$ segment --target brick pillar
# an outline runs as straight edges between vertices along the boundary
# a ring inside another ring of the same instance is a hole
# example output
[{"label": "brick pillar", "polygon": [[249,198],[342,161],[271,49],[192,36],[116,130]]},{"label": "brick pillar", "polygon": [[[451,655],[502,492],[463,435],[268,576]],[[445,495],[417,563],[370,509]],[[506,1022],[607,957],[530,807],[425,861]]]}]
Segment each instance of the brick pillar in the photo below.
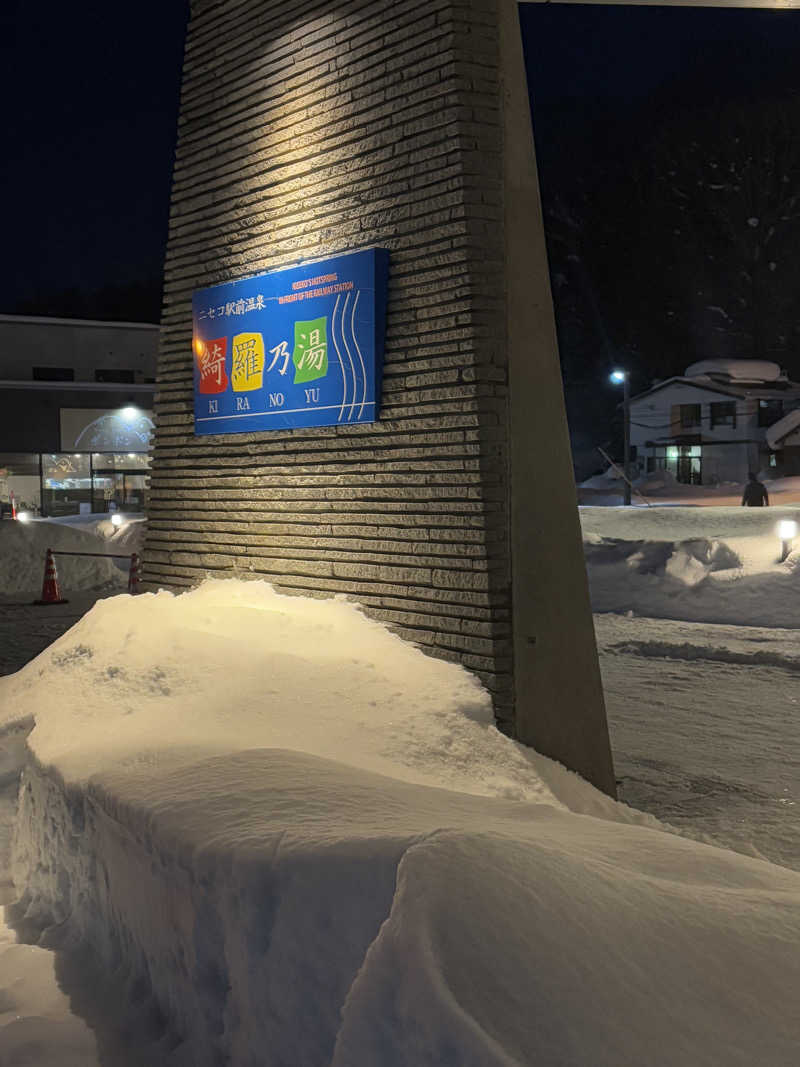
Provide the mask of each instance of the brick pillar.
[{"label": "brick pillar", "polygon": [[[307,3],[302,0],[194,0],[187,42],[167,254],[145,578],[150,586],[187,587],[207,575],[261,577],[287,592],[318,596],[346,593],[432,655],[463,663],[490,688],[501,728],[514,732],[515,668],[530,628],[514,598],[542,595],[524,559],[530,547],[513,533],[512,514],[528,520],[512,500],[529,474],[515,471],[511,427],[548,409],[546,422],[559,430],[551,442],[570,486],[549,520],[570,531],[553,564],[576,573],[569,589],[585,588],[555,351],[549,341],[530,355],[548,367],[543,377],[518,376],[521,401],[509,410],[509,339],[514,352],[514,292],[507,283],[509,196],[499,10],[494,0],[391,0]],[[374,424],[196,438],[192,418],[191,293],[197,288],[369,245],[387,247],[391,255],[382,415]],[[579,614],[580,665],[595,656],[587,603],[571,594],[555,624],[571,631]],[[555,694],[540,655],[534,720],[547,721]],[[557,715],[587,717],[570,698]],[[573,768],[608,788],[601,775],[577,762]],[[562,638],[537,646],[562,655]],[[526,710],[521,735],[536,744]],[[560,757],[543,734],[543,752]],[[512,581],[512,544],[515,569],[526,578]]]}]

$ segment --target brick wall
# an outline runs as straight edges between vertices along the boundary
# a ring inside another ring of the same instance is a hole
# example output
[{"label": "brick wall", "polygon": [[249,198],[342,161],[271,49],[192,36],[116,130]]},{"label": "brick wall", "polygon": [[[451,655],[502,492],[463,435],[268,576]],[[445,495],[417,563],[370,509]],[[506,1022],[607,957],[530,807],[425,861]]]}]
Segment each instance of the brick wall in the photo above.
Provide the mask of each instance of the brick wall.
[{"label": "brick wall", "polygon": [[[194,0],[187,45],[167,256],[145,579],[151,586],[186,587],[206,576],[263,577],[285,591],[310,595],[347,594],[408,639],[476,671],[493,693],[499,722],[509,724],[512,702],[509,570],[506,328],[503,265],[502,117],[500,111],[496,12],[493,0],[387,0],[311,3],[297,0]],[[391,255],[382,412],[377,424],[194,438],[192,409],[191,294],[194,289],[370,244],[389,248]]]}]

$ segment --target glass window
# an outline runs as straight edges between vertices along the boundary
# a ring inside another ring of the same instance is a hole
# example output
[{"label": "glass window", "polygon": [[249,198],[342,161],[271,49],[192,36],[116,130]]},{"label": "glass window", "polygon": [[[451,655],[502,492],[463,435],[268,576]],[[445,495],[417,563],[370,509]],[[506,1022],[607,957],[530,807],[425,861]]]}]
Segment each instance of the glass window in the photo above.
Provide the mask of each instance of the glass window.
[{"label": "glass window", "polygon": [[93,474],[93,512],[140,512],[145,509],[148,490],[148,477],[146,473],[139,473],[107,471]]},{"label": "glass window", "polygon": [[701,404],[683,404],[679,406],[681,428],[684,429],[698,427],[701,425]]},{"label": "glass window", "polygon": [[63,367],[32,367],[32,379],[35,381],[73,381],[75,378],[75,373],[73,368]]},{"label": "glass window", "polygon": [[783,413],[783,401],[779,399],[777,400],[760,400],[758,411],[758,427],[768,427],[772,425],[782,417]]},{"label": "glass window", "polygon": [[673,474],[678,482],[688,484],[702,484],[702,446],[696,445],[670,445],[668,446],[654,446],[652,450],[653,456],[648,458],[648,472],[659,468],[664,469]]},{"label": "glass window", "polygon": [[150,464],[150,454],[146,452],[122,452],[110,453],[92,453],[92,466],[95,471],[133,470],[149,470]]},{"label": "glass window", "polygon": [[95,381],[99,383],[133,383],[135,380],[135,371],[128,369],[116,369],[108,368],[104,369],[100,368],[95,370]]},{"label": "glass window", "polygon": [[78,514],[91,511],[92,498],[91,485],[90,457],[88,453],[42,454],[42,514],[55,517],[65,515]]},{"label": "glass window", "polygon": [[718,426],[736,426],[736,403],[735,402],[714,402],[710,404],[710,426],[712,429]]},{"label": "glass window", "polygon": [[16,453],[2,453],[0,457],[0,518],[11,518],[15,506],[17,512],[24,511],[39,513],[41,506],[41,502],[38,454]]}]

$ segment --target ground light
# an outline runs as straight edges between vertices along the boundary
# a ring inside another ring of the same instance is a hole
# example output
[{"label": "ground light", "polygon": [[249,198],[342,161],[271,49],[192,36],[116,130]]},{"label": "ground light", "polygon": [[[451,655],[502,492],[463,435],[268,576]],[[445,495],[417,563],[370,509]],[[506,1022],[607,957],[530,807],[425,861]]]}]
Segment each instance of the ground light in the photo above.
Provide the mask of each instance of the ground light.
[{"label": "ground light", "polygon": [[781,541],[781,554],[779,562],[785,561],[792,549],[793,540],[796,536],[798,531],[798,523],[792,520],[782,520],[777,524],[776,531],[778,536]]},{"label": "ground light", "polygon": [[623,488],[624,504],[628,507],[631,503],[631,487],[629,479],[630,461],[630,415],[629,376],[627,371],[620,369],[614,369],[609,376],[613,384],[623,384],[624,447],[623,465],[624,479]]},{"label": "ground light", "polygon": [[32,514],[27,511],[21,511],[16,515],[17,521],[21,522],[26,523],[30,522],[32,518]]},{"label": "ground light", "polygon": [[111,522],[115,527],[119,527],[125,522],[123,515],[117,512],[114,512],[111,517]]}]

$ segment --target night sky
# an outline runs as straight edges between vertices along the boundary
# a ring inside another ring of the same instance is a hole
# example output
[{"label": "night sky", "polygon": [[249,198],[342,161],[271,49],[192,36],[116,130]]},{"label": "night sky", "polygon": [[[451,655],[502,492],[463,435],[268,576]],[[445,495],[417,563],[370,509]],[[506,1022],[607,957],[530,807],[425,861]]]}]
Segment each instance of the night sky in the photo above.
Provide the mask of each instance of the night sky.
[{"label": "night sky", "polygon": [[140,308],[138,317],[157,322],[160,312],[160,280],[165,246],[188,0],[138,0],[133,5],[104,0],[3,0],[0,21],[0,65],[3,71],[3,161],[0,178],[3,213],[3,253],[0,271],[0,313],[65,314],[88,317],[126,318]]},{"label": "night sky", "polygon": [[[153,319],[158,317],[188,0],[140,0],[135,6],[88,0],[72,5],[59,0],[5,0],[0,28],[0,65],[4,74],[4,160],[0,178],[4,220],[0,312]],[[722,100],[795,86],[800,50],[800,15],[791,12],[523,4],[522,20],[534,105],[537,146],[546,198],[575,177],[627,167],[641,135],[667,117],[690,112],[698,101]]]},{"label": "night sky", "polygon": [[[733,192],[716,194],[707,166],[722,158],[727,177],[738,118],[749,121],[753,151],[761,157],[777,146],[791,187],[800,191],[798,127],[800,117],[800,11],[528,4],[521,12],[567,408],[574,453],[620,436],[619,391],[607,382],[613,366],[628,368],[634,394],[704,358],[768,358],[780,363],[796,381],[800,376],[800,312],[796,222],[786,223],[774,244],[780,246],[774,271],[763,285],[759,327],[742,297],[744,269],[752,269],[746,244],[748,213]],[[784,145],[765,134],[784,119]],[[679,195],[692,200],[692,211],[679,218]],[[713,317],[717,304],[733,314],[736,321]],[[767,335],[757,353],[754,330],[761,327]],[[727,245],[719,232],[729,229]]]},{"label": "night sky", "polygon": [[544,183],[551,186],[580,165],[599,171],[613,164],[618,155],[633,157],[642,138],[666,119],[696,110],[701,104],[759,97],[800,88],[800,12],[773,10],[537,4],[521,4],[521,19],[534,116],[538,158]]}]

